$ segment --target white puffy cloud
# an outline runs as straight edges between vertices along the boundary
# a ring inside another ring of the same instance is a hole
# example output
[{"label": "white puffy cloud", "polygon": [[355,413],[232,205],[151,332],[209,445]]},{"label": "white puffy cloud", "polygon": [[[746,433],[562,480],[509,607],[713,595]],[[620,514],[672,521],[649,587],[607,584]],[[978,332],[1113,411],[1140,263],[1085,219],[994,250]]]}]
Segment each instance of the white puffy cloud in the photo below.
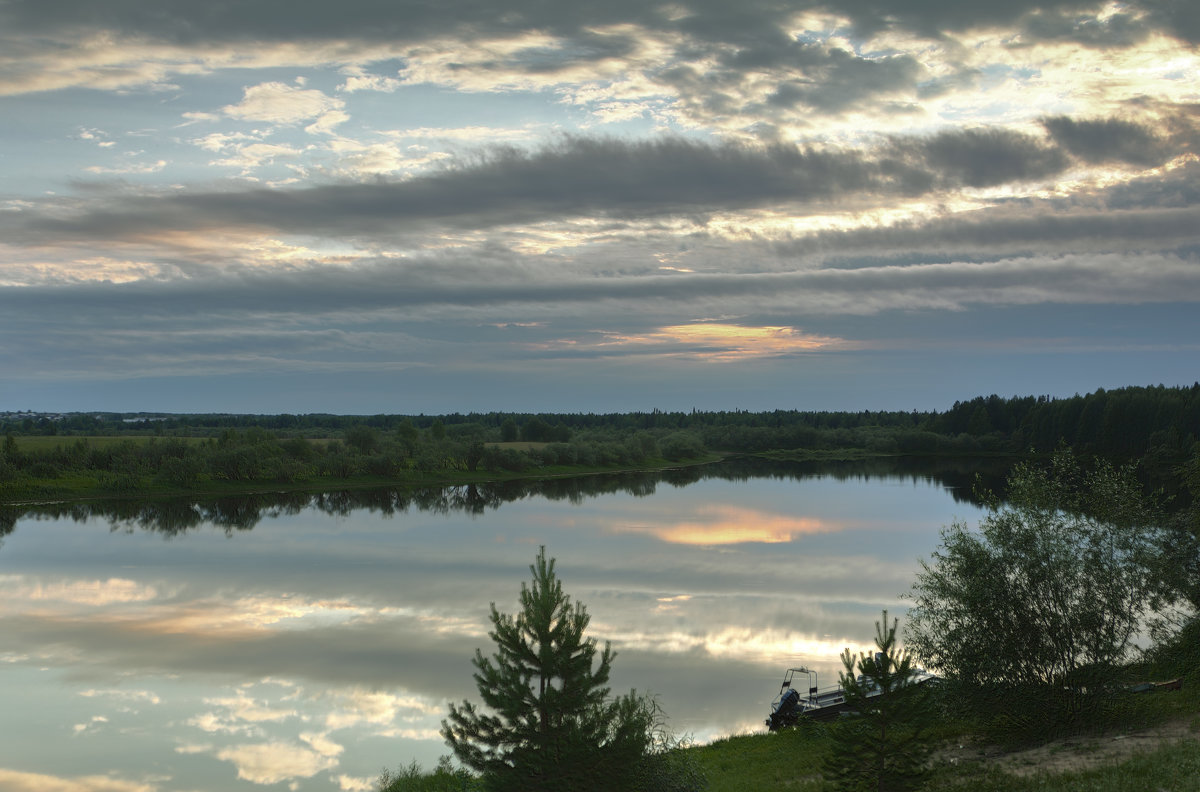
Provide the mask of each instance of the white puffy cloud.
[{"label": "white puffy cloud", "polygon": [[[316,89],[308,89],[279,82],[267,82],[245,88],[242,102],[224,107],[221,112],[232,118],[249,121],[263,121],[275,124],[290,125],[313,119],[321,119],[329,114],[341,113],[345,105],[344,99],[331,97]],[[344,121],[344,113],[337,117]]]},{"label": "white puffy cloud", "polygon": [[238,778],[254,783],[267,785],[307,778],[338,766],[337,754],[329,755],[328,746],[322,745],[320,750],[313,747],[282,741],[273,741],[220,748],[215,753],[216,758],[232,763],[236,767]]},{"label": "white puffy cloud", "polygon": [[230,156],[215,160],[211,164],[215,166],[239,168],[243,174],[248,174],[265,166],[280,162],[294,162],[305,152],[304,148],[286,144],[257,142],[243,145],[236,144],[226,147],[232,150]]},{"label": "white puffy cloud", "polygon": [[108,718],[104,716],[93,716],[90,720],[84,723],[78,723],[73,725],[73,732],[77,734],[92,730],[103,724],[108,723]]},{"label": "white puffy cloud", "polygon": [[441,703],[416,696],[395,694],[382,691],[373,691],[357,688],[336,695],[335,706],[325,718],[325,727],[330,730],[338,730],[365,723],[381,726],[388,726],[399,717],[425,717],[441,714]]},{"label": "white puffy cloud", "polygon": [[370,73],[360,66],[348,66],[341,70],[346,79],[338,89],[350,94],[359,91],[394,92],[404,84],[397,78]]},{"label": "white puffy cloud", "polygon": [[278,722],[297,717],[298,713],[294,708],[282,708],[272,707],[268,702],[256,699],[247,695],[246,691],[239,689],[233,697],[225,697],[211,698],[205,700],[206,704],[222,708],[226,711],[225,718],[234,721],[243,721],[251,723]]},{"label": "white puffy cloud", "polygon": [[122,174],[126,175],[155,173],[164,169],[167,165],[167,160],[158,160],[151,163],[142,163],[132,162],[111,166],[90,166],[84,169],[89,173],[98,174]]},{"label": "white puffy cloud", "polygon": [[327,733],[303,732],[298,737],[320,755],[331,758],[338,756],[344,752],[344,746],[331,740]]},{"label": "white puffy cloud", "polygon": [[94,688],[79,692],[80,696],[91,698],[105,698],[130,703],[146,703],[157,705],[162,703],[161,697],[157,694],[148,690],[114,688],[98,689]]}]

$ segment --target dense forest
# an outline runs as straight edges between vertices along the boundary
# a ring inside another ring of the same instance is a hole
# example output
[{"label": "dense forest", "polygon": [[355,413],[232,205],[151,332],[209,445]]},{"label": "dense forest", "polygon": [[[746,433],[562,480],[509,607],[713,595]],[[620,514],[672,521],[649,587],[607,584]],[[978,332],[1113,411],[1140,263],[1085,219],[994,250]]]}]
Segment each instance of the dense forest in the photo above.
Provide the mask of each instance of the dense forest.
[{"label": "dense forest", "polygon": [[288,485],[358,479],[427,481],[446,476],[535,475],[668,464],[729,454],[1022,455],[1047,453],[1066,445],[1079,454],[1119,461],[1141,460],[1144,475],[1170,490],[1180,466],[1196,455],[1200,421],[1200,382],[1188,387],[1132,387],[1067,398],[989,396],[958,402],[944,412],[869,411],[853,412],[782,410],[770,412],[721,411],[536,414],[502,413],[349,416],[324,414],[273,415],[71,413],[67,414],[0,413],[0,498],[55,496],[88,490],[127,494],[158,489],[188,490],[226,483],[265,482]]}]

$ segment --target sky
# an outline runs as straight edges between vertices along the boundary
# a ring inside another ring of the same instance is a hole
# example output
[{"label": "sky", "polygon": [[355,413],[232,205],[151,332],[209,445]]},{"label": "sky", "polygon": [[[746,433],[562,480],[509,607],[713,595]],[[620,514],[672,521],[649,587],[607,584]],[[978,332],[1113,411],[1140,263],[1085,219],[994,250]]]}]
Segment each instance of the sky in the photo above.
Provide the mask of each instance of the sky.
[{"label": "sky", "polygon": [[1190,385],[1200,377],[1200,5],[1186,0],[1015,0],[999,4],[938,0],[613,0],[609,2],[308,0],[0,0],[0,410],[281,413],[601,412],[646,410],[941,409],[981,394],[1068,396],[1127,385]]}]

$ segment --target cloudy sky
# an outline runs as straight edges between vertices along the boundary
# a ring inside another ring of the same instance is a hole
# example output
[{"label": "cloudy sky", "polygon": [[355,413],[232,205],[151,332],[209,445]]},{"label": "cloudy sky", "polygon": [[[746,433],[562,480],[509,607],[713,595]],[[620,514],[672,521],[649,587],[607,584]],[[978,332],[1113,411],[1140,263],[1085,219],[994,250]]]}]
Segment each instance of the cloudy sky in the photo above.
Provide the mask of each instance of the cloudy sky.
[{"label": "cloudy sky", "polygon": [[1187,0],[962,2],[958,0],[613,0],[609,2],[284,0],[2,0],[0,25],[0,409],[399,413],[487,410],[614,411],[649,409],[941,409],[978,394],[1069,394],[1125,385],[1190,384],[1200,376],[1200,133],[1200,6]]}]

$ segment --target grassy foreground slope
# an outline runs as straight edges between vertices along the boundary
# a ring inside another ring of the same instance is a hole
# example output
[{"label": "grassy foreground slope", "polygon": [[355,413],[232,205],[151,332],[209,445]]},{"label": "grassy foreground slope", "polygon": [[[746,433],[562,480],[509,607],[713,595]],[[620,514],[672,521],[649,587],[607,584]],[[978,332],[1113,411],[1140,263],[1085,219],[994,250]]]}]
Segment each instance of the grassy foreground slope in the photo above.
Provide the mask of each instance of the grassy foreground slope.
[{"label": "grassy foreground slope", "polygon": [[[946,735],[934,760],[936,768],[924,792],[1194,792],[1200,789],[1200,717],[1195,712],[1198,697],[1186,694],[1169,702],[1160,715],[1171,717],[1155,726],[1144,728],[1112,729],[1092,734],[1075,735],[1024,748],[1004,749],[972,739],[968,734]],[[820,728],[734,736],[708,744],[684,749],[699,766],[707,780],[706,792],[833,792],[834,786],[822,778],[821,765],[829,751],[829,741]],[[383,792],[479,792],[482,780],[445,767],[427,772],[412,764],[381,776],[377,787]],[[1191,708],[1193,714],[1180,717],[1177,711]]]},{"label": "grassy foreground slope", "polygon": [[[1131,792],[1135,790],[1178,792],[1200,790],[1200,675],[1193,675],[1182,692],[1154,694],[1132,703],[1124,725],[1066,736],[1033,745],[1004,747],[976,738],[964,724],[956,733],[954,726],[941,736],[934,761],[936,770],[925,789],[932,792]],[[708,778],[708,792],[756,792],[768,790],[793,790],[797,792],[822,792],[835,788],[821,777],[821,766],[830,749],[829,739],[822,727],[736,736],[685,749],[693,753]]]},{"label": "grassy foreground slope", "polygon": [[[957,760],[953,765],[945,758],[925,790],[933,792],[1133,792],[1137,790],[1187,792],[1200,789],[1200,737],[1193,728],[1189,737],[1144,741],[1132,756],[1112,749],[1122,744],[1121,737],[1137,742],[1136,736],[1115,734],[1091,739],[1075,739],[1042,748],[1054,752],[1052,762],[1039,763],[1032,759],[1023,765],[1022,752]],[[833,789],[819,774],[819,763],[826,750],[820,738],[788,739],[786,735],[756,735],[730,738],[707,746],[690,749],[697,752],[709,781],[708,792],[765,792],[771,790],[822,792]]]},{"label": "grassy foreground slope", "polygon": [[[984,709],[969,717],[949,685],[935,688],[941,716],[928,739],[933,750],[926,792],[1143,792],[1200,792],[1200,626],[1193,620],[1173,635],[1148,648],[1136,661],[1113,669],[1114,692],[1085,713],[1052,725],[1038,698],[1029,699],[1021,719],[995,717]],[[834,786],[822,777],[822,766],[833,751],[832,725],[802,719],[796,728],[782,732],[739,735],[686,749],[703,769],[708,781],[707,792],[749,792],[753,790],[834,790]],[[1134,693],[1145,682],[1162,682],[1178,679],[1179,685],[1161,685],[1150,692]],[[1020,697],[1022,690],[1015,685],[1004,695]]]}]

